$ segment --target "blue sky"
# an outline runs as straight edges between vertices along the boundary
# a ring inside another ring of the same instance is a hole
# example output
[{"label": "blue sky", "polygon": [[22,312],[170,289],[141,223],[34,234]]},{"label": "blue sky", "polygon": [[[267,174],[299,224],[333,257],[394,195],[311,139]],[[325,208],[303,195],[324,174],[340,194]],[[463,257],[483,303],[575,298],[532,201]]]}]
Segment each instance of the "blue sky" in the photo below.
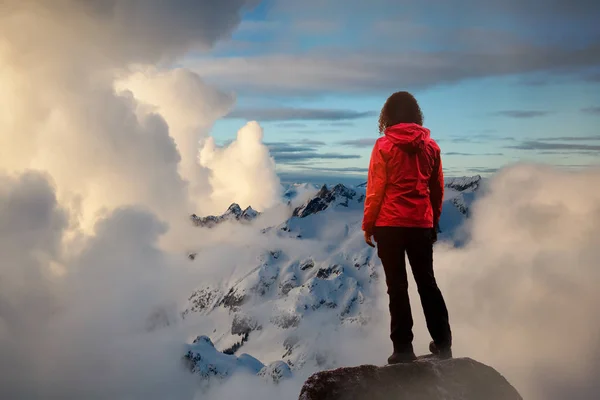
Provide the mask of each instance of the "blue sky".
[{"label": "blue sky", "polygon": [[234,138],[238,129],[249,119],[258,120],[265,130],[265,137],[283,180],[364,180],[373,142],[378,137],[377,124],[378,113],[387,96],[398,90],[409,90],[415,94],[424,112],[425,122],[442,149],[443,163],[448,176],[480,174],[487,175],[507,164],[522,161],[535,161],[575,168],[600,163],[600,23],[600,2],[583,0],[518,0],[460,1],[348,0],[266,0],[246,13],[240,26],[231,38],[220,42],[210,54],[194,54],[185,62],[207,80],[236,93],[238,101],[233,112],[215,125],[213,135],[222,143]]}]

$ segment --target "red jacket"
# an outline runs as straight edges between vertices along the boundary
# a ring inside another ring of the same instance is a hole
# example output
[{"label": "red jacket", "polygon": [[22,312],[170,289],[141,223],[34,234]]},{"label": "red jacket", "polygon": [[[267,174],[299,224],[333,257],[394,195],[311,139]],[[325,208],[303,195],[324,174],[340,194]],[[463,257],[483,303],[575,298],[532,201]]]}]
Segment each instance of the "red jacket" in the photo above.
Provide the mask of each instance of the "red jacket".
[{"label": "red jacket", "polygon": [[371,156],[368,177],[362,229],[371,233],[375,226],[416,227],[431,228],[438,224],[441,213],[444,185],[440,149],[436,142],[430,138],[430,131],[417,124],[402,123],[387,128],[383,136],[376,141]]}]

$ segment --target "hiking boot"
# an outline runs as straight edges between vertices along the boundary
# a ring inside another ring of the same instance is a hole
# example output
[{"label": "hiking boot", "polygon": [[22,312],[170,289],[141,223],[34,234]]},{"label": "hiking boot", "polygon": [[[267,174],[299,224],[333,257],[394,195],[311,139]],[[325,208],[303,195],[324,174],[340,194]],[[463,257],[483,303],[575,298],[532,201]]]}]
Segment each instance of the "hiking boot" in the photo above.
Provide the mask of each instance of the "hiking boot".
[{"label": "hiking boot", "polygon": [[407,352],[394,352],[388,359],[388,364],[409,363],[416,360],[417,358],[414,352],[413,351],[409,351]]},{"label": "hiking boot", "polygon": [[429,347],[430,352],[438,357],[438,358],[443,359],[449,359],[453,357],[451,347],[438,347],[433,340],[432,342],[431,340]]}]

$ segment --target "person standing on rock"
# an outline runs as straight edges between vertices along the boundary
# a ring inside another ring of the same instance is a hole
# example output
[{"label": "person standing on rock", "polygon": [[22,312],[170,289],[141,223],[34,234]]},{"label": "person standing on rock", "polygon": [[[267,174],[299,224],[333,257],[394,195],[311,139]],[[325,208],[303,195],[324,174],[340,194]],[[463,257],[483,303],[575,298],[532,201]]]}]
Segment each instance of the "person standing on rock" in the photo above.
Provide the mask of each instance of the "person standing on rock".
[{"label": "person standing on rock", "polygon": [[423,126],[423,116],[417,100],[409,92],[396,92],[389,97],[382,108],[379,119],[379,131],[384,135],[375,142],[370,161],[362,227],[366,243],[374,248],[373,236],[377,245],[377,253],[384,267],[389,298],[389,308],[391,316],[391,339],[393,343],[393,353],[388,359],[389,364],[412,361],[416,359],[413,347],[413,322],[409,299],[405,255],[407,255],[419,293],[428,329],[433,340],[430,344],[430,351],[442,358],[452,358],[452,337],[447,308],[441,292],[437,285],[433,269],[433,245],[437,240],[437,229],[442,209],[444,186],[440,149],[436,142],[430,137],[430,131]]}]

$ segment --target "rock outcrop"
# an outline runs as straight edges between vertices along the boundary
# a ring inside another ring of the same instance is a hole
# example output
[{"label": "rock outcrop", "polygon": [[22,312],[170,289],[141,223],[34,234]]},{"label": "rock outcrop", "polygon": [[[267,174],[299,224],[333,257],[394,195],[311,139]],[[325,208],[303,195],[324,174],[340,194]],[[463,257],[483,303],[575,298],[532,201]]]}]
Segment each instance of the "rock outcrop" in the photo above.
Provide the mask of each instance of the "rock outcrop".
[{"label": "rock outcrop", "polygon": [[523,400],[516,389],[499,373],[492,368],[469,358],[457,358],[443,361],[424,358],[412,363],[400,364],[381,367],[368,365],[324,371],[312,375],[303,386],[299,400],[398,400],[404,399],[419,400]]},{"label": "rock outcrop", "polygon": [[[293,213],[293,217],[305,218],[306,217],[323,211],[333,205],[335,206],[348,207],[350,201],[357,197],[357,193],[356,191],[341,184],[339,184],[329,190],[324,184],[317,194],[305,204],[295,209]],[[364,200],[364,196],[360,196],[356,201],[361,202]]]},{"label": "rock outcrop", "polygon": [[469,177],[464,177],[446,178],[444,183],[446,188],[451,188],[461,192],[471,192],[477,190],[480,186],[483,178],[479,175]]},{"label": "rock outcrop", "polygon": [[190,218],[193,224],[198,227],[204,227],[211,228],[224,222],[229,221],[249,222],[255,219],[260,213],[256,211],[249,206],[244,210],[236,203],[232,203],[225,213],[219,216],[212,216],[200,217],[195,214],[191,214]]}]

